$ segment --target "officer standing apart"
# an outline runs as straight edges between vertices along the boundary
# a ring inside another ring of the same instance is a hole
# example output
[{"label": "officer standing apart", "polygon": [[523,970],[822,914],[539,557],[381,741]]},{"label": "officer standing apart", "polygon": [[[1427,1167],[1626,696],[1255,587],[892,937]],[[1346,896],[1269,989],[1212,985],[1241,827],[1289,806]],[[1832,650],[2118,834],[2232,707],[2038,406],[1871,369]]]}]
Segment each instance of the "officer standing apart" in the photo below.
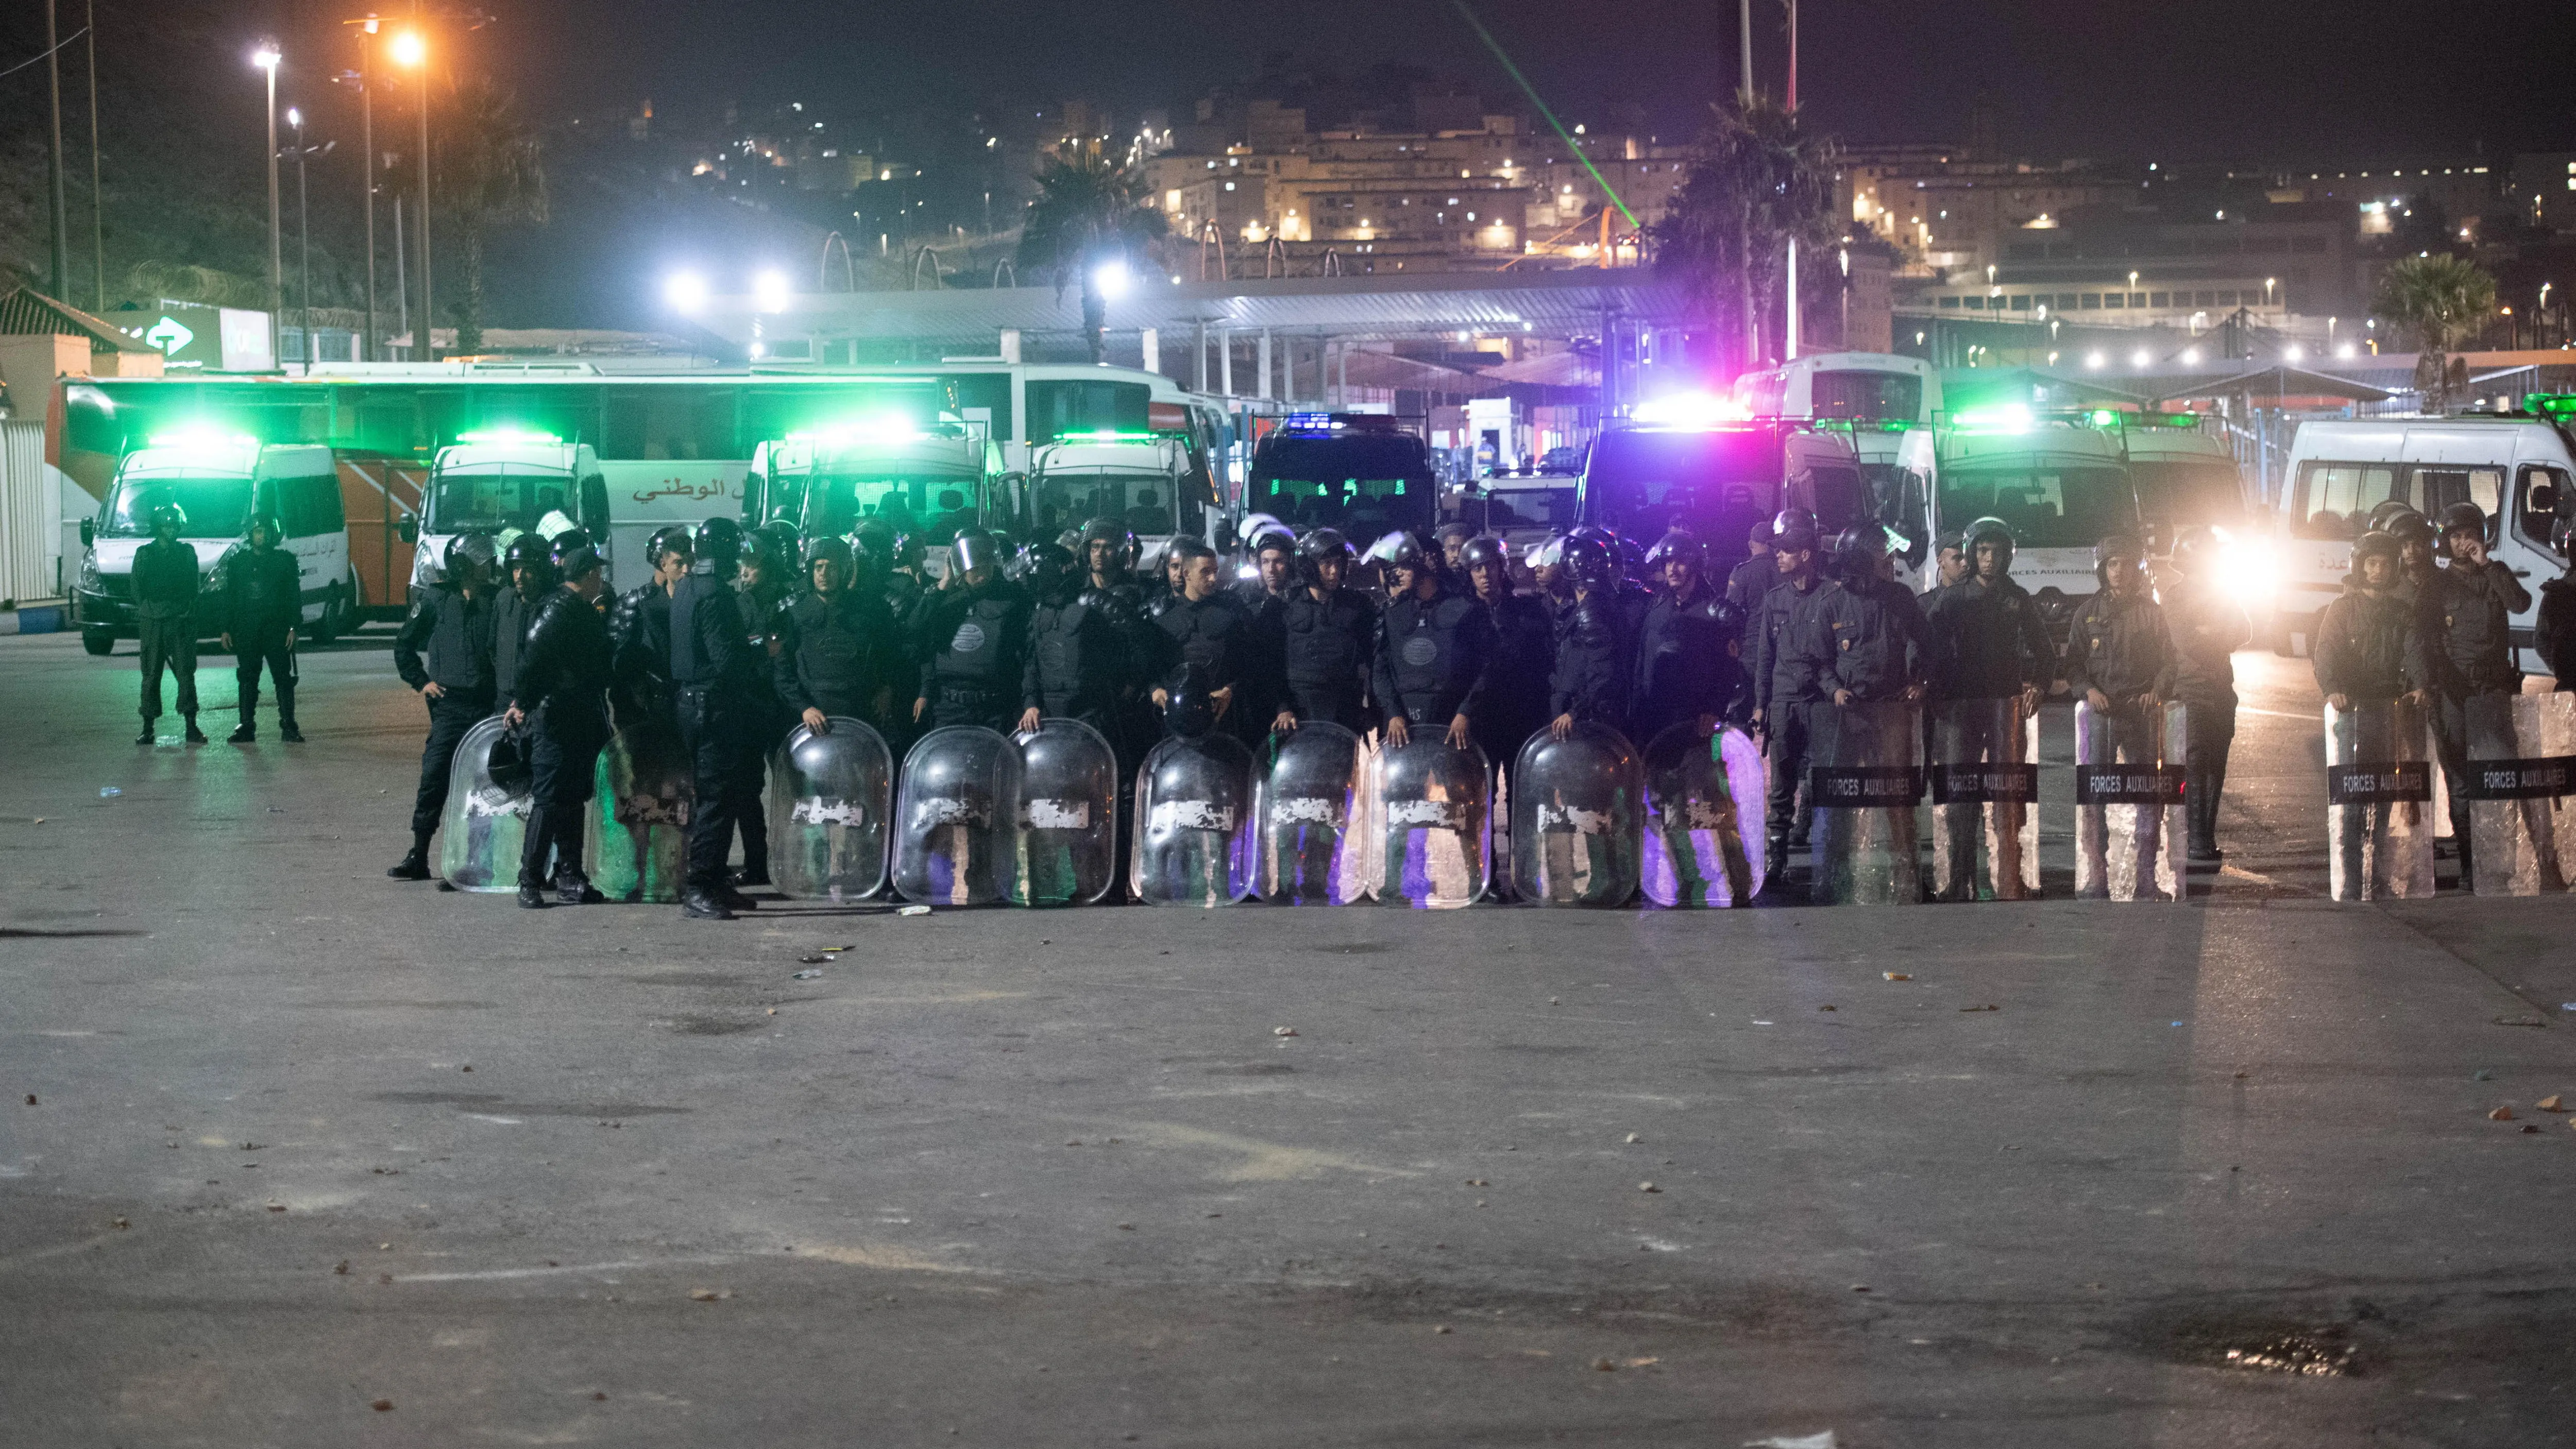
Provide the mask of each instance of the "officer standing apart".
[{"label": "officer standing apart", "polygon": [[161,676],[165,667],[176,677],[177,707],[185,722],[185,742],[199,744],[207,742],[197,723],[195,606],[200,592],[200,570],[195,549],[181,539],[186,517],[177,504],[165,503],[152,507],[149,517],[153,538],[136,550],[131,577],[140,641],[142,730],[135,743],[150,746],[156,740],[155,723],[161,711]]},{"label": "officer standing apart", "polygon": [[829,734],[829,716],[858,719],[883,732],[892,726],[896,683],[905,673],[892,615],[879,592],[860,586],[853,550],[844,538],[828,537],[809,542],[805,552],[809,588],[790,604],[782,617],[781,647],[773,662],[774,687],[780,699],[815,735]]},{"label": "officer standing apart", "polygon": [[[1512,588],[1506,547],[1499,538],[1486,534],[1470,540],[1461,551],[1467,580],[1477,602],[1487,611],[1494,633],[1494,658],[1507,663],[1489,674],[1483,707],[1472,722],[1475,741],[1497,767],[1510,768],[1523,744],[1549,720],[1549,678],[1534,667],[1511,667],[1511,661],[1553,660],[1555,623],[1549,600],[1542,594],[1522,594]],[[1562,547],[1551,569],[1561,573]]]},{"label": "officer standing apart", "polygon": [[228,742],[239,744],[256,740],[255,715],[261,671],[265,663],[275,689],[281,740],[290,743],[304,742],[295,718],[294,693],[297,680],[294,637],[302,615],[300,572],[295,555],[279,547],[283,529],[273,514],[259,513],[251,519],[244,545],[232,551],[224,562],[230,622],[220,642],[237,656],[239,721]]},{"label": "officer standing apart", "polygon": [[1277,732],[1292,732],[1301,721],[1324,720],[1364,734],[1375,725],[1368,703],[1368,679],[1379,614],[1376,604],[1361,592],[1343,587],[1354,554],[1339,530],[1318,527],[1298,544],[1299,585],[1284,603],[1281,619],[1285,689],[1271,727]]},{"label": "officer standing apart", "polygon": [[586,544],[567,552],[560,566],[565,582],[547,593],[537,605],[520,651],[504,722],[512,729],[530,725],[531,807],[526,826],[517,900],[522,908],[545,908],[546,861],[554,859],[552,882],[562,905],[596,904],[603,899],[581,870],[586,805],[593,792],[597,758],[610,736],[605,696],[611,665],[611,644],[596,602],[605,591],[605,562]]},{"label": "officer standing apart", "polygon": [[1616,556],[1599,540],[1577,534],[1566,541],[1561,562],[1574,588],[1574,600],[1555,618],[1550,683],[1550,735],[1559,741],[1569,738],[1578,724],[1596,724],[1625,732],[1635,661],[1620,589]]},{"label": "officer standing apart", "polygon": [[1250,551],[1257,576],[1240,587],[1236,593],[1252,628],[1250,643],[1254,652],[1249,676],[1263,682],[1265,696],[1238,701],[1248,722],[1267,722],[1288,706],[1284,686],[1286,637],[1285,614],[1287,603],[1302,592],[1297,585],[1297,546],[1294,537],[1283,529],[1270,529],[1257,536]]},{"label": "officer standing apart", "polygon": [[1386,720],[1387,743],[1403,748],[1416,727],[1440,730],[1453,749],[1470,744],[1474,719],[1483,712],[1494,645],[1493,621],[1481,603],[1450,588],[1438,560],[1412,534],[1396,532],[1379,539],[1369,556],[1385,565],[1391,579],[1391,600],[1382,616],[1373,665],[1373,688]]},{"label": "officer standing apart", "polygon": [[1798,807],[1812,761],[1811,712],[1781,691],[1790,677],[1786,633],[1798,609],[1824,584],[1815,562],[1816,538],[1811,521],[1792,509],[1775,520],[1771,557],[1778,582],[1758,598],[1746,632],[1755,653],[1753,722],[1762,733],[1770,770],[1767,830],[1771,876],[1776,881],[1790,851],[1807,848],[1808,815]]},{"label": "officer standing apart", "polygon": [[687,835],[682,902],[684,916],[699,919],[732,919],[735,912],[756,905],[728,884],[726,873],[736,823],[757,803],[756,791],[747,791],[741,756],[751,746],[743,705],[753,694],[753,678],[769,661],[753,656],[733,586],[742,545],[738,524],[716,517],[698,525],[691,572],[672,589],[666,674],[674,689],[680,745],[690,763],[693,799]]},{"label": "officer standing apart", "polygon": [[1030,606],[1025,590],[1001,575],[1001,550],[996,540],[983,530],[967,529],[956,535],[950,567],[936,589],[922,596],[914,611],[910,630],[921,666],[920,691],[912,706],[912,719],[933,728],[968,724],[1003,731],[1017,719],[1029,636]]},{"label": "officer standing apart", "polygon": [[1631,713],[1636,741],[1642,748],[1672,724],[1690,722],[1705,737],[1722,722],[1739,721],[1750,708],[1750,679],[1741,662],[1741,616],[1704,578],[1705,556],[1696,538],[1685,530],[1671,530],[1648,552],[1647,563],[1659,576],[1661,586],[1644,619],[1637,642],[1636,675]]},{"label": "officer standing apart", "polygon": [[2207,527],[2194,526],[2178,535],[2172,557],[2178,580],[2165,594],[2165,614],[2175,650],[2172,695],[2186,706],[2187,739],[2185,753],[2188,854],[2191,863],[2214,868],[2224,857],[2214,835],[2226,776],[2237,706],[2231,655],[2251,639],[2250,620],[2217,575],[2221,566],[2215,535]]},{"label": "officer standing apart", "polygon": [[2443,768],[2453,837],[2457,846],[2461,887],[2471,889],[2473,856],[2468,794],[2468,708],[2471,699],[2519,694],[2523,675],[2515,665],[2509,616],[2530,606],[2530,595],[2508,566],[2489,557],[2486,539],[2487,518],[2475,503],[2461,502],[2444,509],[2440,523],[2447,560],[2426,584],[2419,617],[2425,635],[2434,739]]},{"label": "officer standing apart", "polygon": [[391,878],[418,881],[432,878],[428,850],[446,805],[454,756],[466,734],[493,711],[499,684],[493,661],[494,629],[491,572],[498,555],[489,534],[464,533],[450,540],[444,552],[444,582],[420,593],[393,644],[393,658],[399,677],[424,698],[430,721],[411,822],[413,841],[410,852],[386,872]]},{"label": "officer standing apart", "polygon": [[2144,551],[2135,536],[2111,534],[2096,547],[2096,574],[2102,588],[2080,605],[2070,621],[2064,673],[2071,690],[2080,692],[2095,714],[2109,729],[2118,757],[2107,763],[2142,762],[2156,756],[2152,715],[2173,692],[2175,652],[2163,611],[2155,601],[2144,568]]}]

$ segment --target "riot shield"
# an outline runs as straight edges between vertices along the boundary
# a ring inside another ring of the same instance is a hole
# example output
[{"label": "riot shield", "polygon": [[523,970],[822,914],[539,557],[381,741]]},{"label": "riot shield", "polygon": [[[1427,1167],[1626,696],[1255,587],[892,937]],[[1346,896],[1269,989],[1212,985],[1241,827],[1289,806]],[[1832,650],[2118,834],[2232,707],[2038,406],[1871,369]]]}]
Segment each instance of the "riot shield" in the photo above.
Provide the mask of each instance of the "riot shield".
[{"label": "riot shield", "polygon": [[2337,710],[2329,703],[2324,709],[2328,802],[2328,839],[2331,897],[2339,901],[2429,897],[2434,893],[2432,784],[2427,724],[2423,707],[2401,700]]},{"label": "riot shield", "polygon": [[1932,755],[1928,773],[1933,813],[1933,899],[1945,902],[2030,899],[2039,896],[2037,717],[2017,696],[1945,700],[1931,706]]},{"label": "riot shield", "polygon": [[1364,789],[1365,750],[1359,738],[1348,728],[1314,720],[1271,740],[1268,765],[1256,787],[1258,893],[1270,902],[1295,905],[1354,903],[1367,895]]},{"label": "riot shield", "polygon": [[882,737],[864,721],[833,715],[821,736],[801,724],[790,733],[772,763],[768,801],[772,884],[790,899],[827,899],[837,903],[875,895],[886,884],[887,829],[894,773],[891,755]]},{"label": "riot shield", "polygon": [[2187,738],[2187,707],[2177,702],[2150,709],[2136,704],[2097,713],[2088,700],[2078,699],[2075,714],[2077,826],[2076,895],[2092,899],[2187,902],[2188,894],[2184,855],[2187,819],[2182,751]]},{"label": "riot shield", "polygon": [[1229,906],[1248,897],[1254,884],[1253,763],[1249,750],[1231,737],[1211,733],[1197,738],[1169,737],[1157,745],[1142,764],[1136,796],[1136,826],[1131,861],[1131,887],[1139,900],[1151,905]]},{"label": "riot shield", "polygon": [[679,900],[686,871],[685,837],[693,802],[692,772],[674,727],[663,719],[644,719],[617,731],[599,758],[585,836],[585,870],[596,887],[612,901],[671,903]]},{"label": "riot shield", "polygon": [[1644,766],[1632,744],[1606,725],[1584,723],[1562,741],[1543,729],[1523,744],[1514,772],[1511,833],[1514,885],[1521,900],[1535,906],[1624,906],[1637,890],[1641,874],[1640,837]]},{"label": "riot shield", "polygon": [[1917,703],[1903,701],[1855,702],[1848,705],[1815,707],[1809,789],[1815,812],[1811,833],[1814,863],[1812,898],[1818,904],[1912,905],[1922,900],[1917,811],[1924,789],[1922,711]]},{"label": "riot shield", "polygon": [[2482,896],[2553,894],[2569,889],[2570,863],[2561,854],[2576,848],[2576,694],[2474,696],[2466,702],[2470,855],[2475,893]]},{"label": "riot shield", "polygon": [[1491,872],[1488,826],[1489,766],[1482,751],[1472,743],[1460,750],[1426,729],[1400,747],[1384,746],[1369,759],[1367,812],[1370,893],[1382,904],[1423,909],[1455,909],[1471,904],[1487,890]]},{"label": "riot shield", "polygon": [[1019,791],[1020,754],[1009,738],[984,726],[952,725],[922,734],[904,760],[896,818],[893,877],[895,889],[910,902],[951,906],[995,905],[1010,898],[1015,872],[1015,812]]},{"label": "riot shield", "polygon": [[450,788],[442,819],[440,874],[449,885],[464,892],[501,892],[515,890],[530,805],[529,780],[526,770],[496,769],[491,758],[494,746],[506,731],[500,716],[480,720],[459,743],[450,770]]},{"label": "riot shield", "polygon": [[1098,903],[1111,891],[1116,878],[1118,767],[1111,745],[1099,731],[1076,719],[1046,718],[1036,732],[1018,735],[1020,790],[1014,814],[1015,838],[1011,900],[1015,905],[1040,906]]},{"label": "riot shield", "polygon": [[1492,869],[1486,898],[1499,901],[1514,899],[1516,893],[1511,825],[1512,811],[1512,772],[1516,765],[1516,759],[1496,762],[1494,798],[1489,813]]},{"label": "riot shield", "polygon": [[1668,908],[1720,908],[1749,905],[1759,890],[1766,864],[1767,778],[1760,750],[1744,732],[1727,726],[1706,735],[1692,722],[1668,726],[1648,745],[1645,756],[1645,825],[1642,838],[1642,893],[1652,905]]}]

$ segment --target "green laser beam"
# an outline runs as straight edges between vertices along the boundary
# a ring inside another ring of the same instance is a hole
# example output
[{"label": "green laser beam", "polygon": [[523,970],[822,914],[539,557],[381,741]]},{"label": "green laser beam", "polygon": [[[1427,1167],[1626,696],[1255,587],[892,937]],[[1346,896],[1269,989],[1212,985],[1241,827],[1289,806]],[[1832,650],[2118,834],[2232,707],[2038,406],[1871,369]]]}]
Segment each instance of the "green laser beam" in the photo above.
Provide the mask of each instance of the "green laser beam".
[{"label": "green laser beam", "polygon": [[1460,14],[1497,58],[1507,72],[1601,188],[1611,202],[1633,227],[1641,225],[1635,215],[1549,108],[1495,38],[1474,15],[1465,0],[1453,0]]}]

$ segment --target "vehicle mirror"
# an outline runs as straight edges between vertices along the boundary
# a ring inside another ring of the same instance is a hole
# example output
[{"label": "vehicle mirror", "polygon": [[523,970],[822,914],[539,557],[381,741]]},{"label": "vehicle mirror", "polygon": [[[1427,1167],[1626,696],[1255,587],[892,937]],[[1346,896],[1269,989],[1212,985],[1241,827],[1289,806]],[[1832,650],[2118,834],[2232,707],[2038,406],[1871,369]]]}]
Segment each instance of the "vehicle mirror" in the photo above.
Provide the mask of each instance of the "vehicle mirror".
[{"label": "vehicle mirror", "polygon": [[96,523],[93,518],[84,517],[79,520],[78,527],[79,536],[83,546],[88,547],[94,544],[96,535]]},{"label": "vehicle mirror", "polygon": [[400,519],[397,526],[400,535],[406,543],[417,544],[420,533],[419,519],[417,514],[406,513]]}]

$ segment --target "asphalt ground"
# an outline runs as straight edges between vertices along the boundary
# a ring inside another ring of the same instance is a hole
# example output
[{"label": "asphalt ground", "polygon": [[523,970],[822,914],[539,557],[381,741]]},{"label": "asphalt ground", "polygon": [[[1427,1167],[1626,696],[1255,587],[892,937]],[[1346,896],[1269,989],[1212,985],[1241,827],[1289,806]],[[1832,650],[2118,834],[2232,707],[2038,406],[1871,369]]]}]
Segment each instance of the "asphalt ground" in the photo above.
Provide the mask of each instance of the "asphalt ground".
[{"label": "asphalt ground", "polygon": [[[1087,908],[894,914],[778,904],[730,926],[626,905],[538,913],[382,877],[402,848],[423,723],[375,632],[305,657],[302,745],[202,746],[133,746],[133,649],[90,660],[69,635],[0,639],[0,1441],[49,1446],[636,1445],[2543,1445],[2576,1442],[2572,1118],[2534,1105],[2576,1087],[2576,916],[2565,899],[2327,903],[2315,691],[2303,664],[2249,653],[2223,875],[2189,907],[2071,902],[1720,913]],[[2071,878],[2070,810],[2051,809],[2044,847],[2053,890]],[[230,701],[228,660],[207,661],[206,700]],[[2066,757],[2064,708],[2048,712],[2049,754]]]}]

